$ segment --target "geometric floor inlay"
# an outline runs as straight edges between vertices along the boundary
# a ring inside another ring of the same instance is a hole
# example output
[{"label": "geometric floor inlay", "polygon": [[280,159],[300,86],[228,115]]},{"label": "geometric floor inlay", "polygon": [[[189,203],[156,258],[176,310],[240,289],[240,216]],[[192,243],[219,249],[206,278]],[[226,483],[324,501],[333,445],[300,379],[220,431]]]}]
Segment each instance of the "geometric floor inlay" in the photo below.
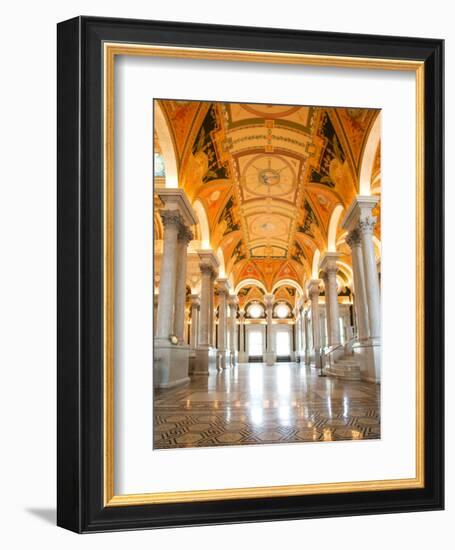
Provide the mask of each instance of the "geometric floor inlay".
[{"label": "geometric floor inlay", "polygon": [[345,381],[331,377],[320,377],[314,369],[294,363],[280,363],[271,367],[263,364],[241,364],[232,369],[215,374],[193,377],[187,386],[168,391],[155,391],[154,408],[154,449],[221,446],[374,439],[380,439],[380,385],[359,381]]}]

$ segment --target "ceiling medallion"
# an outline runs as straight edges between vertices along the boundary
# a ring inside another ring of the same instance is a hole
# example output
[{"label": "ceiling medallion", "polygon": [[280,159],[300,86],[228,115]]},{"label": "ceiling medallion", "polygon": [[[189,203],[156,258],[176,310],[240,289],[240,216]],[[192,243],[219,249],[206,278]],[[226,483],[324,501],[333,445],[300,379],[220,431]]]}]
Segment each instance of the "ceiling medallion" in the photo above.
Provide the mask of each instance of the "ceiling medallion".
[{"label": "ceiling medallion", "polygon": [[280,172],[271,168],[267,168],[260,171],[258,175],[259,182],[267,186],[279,184],[280,180]]}]

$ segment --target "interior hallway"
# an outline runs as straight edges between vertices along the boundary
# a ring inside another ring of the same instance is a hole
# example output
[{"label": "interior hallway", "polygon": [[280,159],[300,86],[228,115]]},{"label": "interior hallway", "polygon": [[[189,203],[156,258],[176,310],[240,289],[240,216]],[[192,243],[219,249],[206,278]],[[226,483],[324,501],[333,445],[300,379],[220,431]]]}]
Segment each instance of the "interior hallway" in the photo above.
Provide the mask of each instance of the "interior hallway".
[{"label": "interior hallway", "polygon": [[187,386],[169,390],[156,390],[154,408],[154,449],[163,449],[189,447],[207,447],[220,445],[240,445],[342,440],[380,439],[380,386],[362,381],[348,381],[331,377],[319,377],[315,369],[294,363],[279,363],[272,367],[262,364],[242,364],[209,376],[193,377]]}]

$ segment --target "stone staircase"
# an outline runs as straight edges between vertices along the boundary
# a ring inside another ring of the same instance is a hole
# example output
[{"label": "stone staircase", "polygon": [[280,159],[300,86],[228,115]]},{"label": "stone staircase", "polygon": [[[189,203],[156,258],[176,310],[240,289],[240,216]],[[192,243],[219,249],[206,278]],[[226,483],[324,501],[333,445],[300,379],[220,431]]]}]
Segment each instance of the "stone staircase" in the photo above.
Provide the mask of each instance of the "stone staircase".
[{"label": "stone staircase", "polygon": [[332,361],[332,365],[325,368],[325,374],[346,380],[360,380],[360,366],[356,359],[355,355],[351,354],[345,354]]}]

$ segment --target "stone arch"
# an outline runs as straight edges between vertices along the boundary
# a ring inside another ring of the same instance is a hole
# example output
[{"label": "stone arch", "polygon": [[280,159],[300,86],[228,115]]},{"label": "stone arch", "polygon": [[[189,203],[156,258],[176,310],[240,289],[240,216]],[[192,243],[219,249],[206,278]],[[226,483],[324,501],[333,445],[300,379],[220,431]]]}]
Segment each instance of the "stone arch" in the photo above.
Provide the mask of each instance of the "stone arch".
[{"label": "stone arch", "polygon": [[266,294],[267,294],[267,290],[263,283],[258,279],[252,278],[246,278],[248,279],[244,279],[237,284],[234,291],[234,292],[236,296],[240,290],[246,286],[256,286],[260,288]]},{"label": "stone arch", "polygon": [[154,128],[159,140],[165,167],[165,184],[166,188],[179,188],[178,166],[177,157],[171,132],[168,125],[164,111],[159,101],[154,101]]},{"label": "stone arch", "polygon": [[319,248],[314,251],[312,263],[312,271],[311,275],[312,279],[317,279],[319,274],[319,268],[320,252]]},{"label": "stone arch", "polygon": [[223,248],[219,247],[216,251],[216,255],[218,259],[219,263],[219,276],[220,278],[224,278],[226,277],[225,264],[224,254],[222,249]]},{"label": "stone arch", "polygon": [[275,291],[282,286],[290,286],[294,288],[299,292],[300,296],[304,295],[303,294],[303,290],[300,284],[295,281],[292,279],[281,279],[274,284],[272,289],[272,293],[273,295]]},{"label": "stone arch", "polygon": [[164,234],[162,221],[160,216],[157,211],[154,214],[154,239],[157,240],[162,240],[163,238],[163,234]]},{"label": "stone arch", "polygon": [[329,223],[328,229],[327,250],[330,252],[336,252],[336,240],[339,221],[342,213],[344,209],[342,205],[338,203],[332,212]]},{"label": "stone arch", "polygon": [[211,249],[210,240],[210,232],[208,218],[204,207],[201,201],[197,199],[192,206],[195,213],[198,221],[198,225],[202,249]]},{"label": "stone arch", "polygon": [[371,195],[371,181],[373,168],[378,147],[380,143],[381,131],[381,120],[380,113],[378,113],[373,124],[370,129],[363,151],[360,166],[359,189],[359,194],[363,196],[367,196]]}]

